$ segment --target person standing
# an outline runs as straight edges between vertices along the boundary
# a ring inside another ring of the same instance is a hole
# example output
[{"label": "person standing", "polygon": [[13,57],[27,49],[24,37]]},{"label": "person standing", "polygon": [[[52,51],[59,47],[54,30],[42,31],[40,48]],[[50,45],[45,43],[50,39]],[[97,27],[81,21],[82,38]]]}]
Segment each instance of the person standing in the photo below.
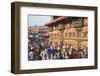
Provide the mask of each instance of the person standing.
[{"label": "person standing", "polygon": [[62,55],[61,57],[61,52],[60,47],[57,47],[56,52],[56,59],[61,59]]},{"label": "person standing", "polygon": [[72,51],[70,57],[72,59],[78,58],[77,57],[77,53],[76,49],[72,49]]},{"label": "person standing", "polygon": [[63,44],[62,50],[61,54],[62,52],[62,57],[65,58],[66,48],[65,44],[64,46]]},{"label": "person standing", "polygon": [[88,58],[88,53],[87,48],[83,50],[84,56],[84,58]]},{"label": "person standing", "polygon": [[42,50],[40,54],[42,60],[46,60],[46,51],[44,50]]},{"label": "person standing", "polygon": [[53,48],[48,47],[47,50],[48,55],[48,59],[51,59],[51,55],[52,51],[51,49]]},{"label": "person standing", "polygon": [[29,49],[28,56],[28,60],[31,61],[33,60],[33,47],[31,46],[27,48]]},{"label": "person standing", "polygon": [[28,58],[29,61],[32,61],[33,59],[33,52],[31,51],[29,51]]},{"label": "person standing", "polygon": [[80,58],[84,58],[84,55],[83,48],[81,48],[79,54],[80,52]]}]

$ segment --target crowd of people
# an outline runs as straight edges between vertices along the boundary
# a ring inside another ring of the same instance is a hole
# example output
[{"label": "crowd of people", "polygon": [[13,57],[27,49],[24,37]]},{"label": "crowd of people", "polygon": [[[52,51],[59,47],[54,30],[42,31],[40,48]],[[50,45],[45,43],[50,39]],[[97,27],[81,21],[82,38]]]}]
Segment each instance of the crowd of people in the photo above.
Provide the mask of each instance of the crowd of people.
[{"label": "crowd of people", "polygon": [[30,61],[37,60],[41,60],[56,59],[76,59],[80,58],[78,59],[83,58],[88,58],[88,48],[86,47],[84,48],[80,47],[76,47],[70,44],[63,45],[65,44],[61,45],[57,45],[57,44],[52,42],[46,41],[41,40],[41,37],[39,37],[39,33],[33,32],[32,32],[28,34],[28,60]]}]

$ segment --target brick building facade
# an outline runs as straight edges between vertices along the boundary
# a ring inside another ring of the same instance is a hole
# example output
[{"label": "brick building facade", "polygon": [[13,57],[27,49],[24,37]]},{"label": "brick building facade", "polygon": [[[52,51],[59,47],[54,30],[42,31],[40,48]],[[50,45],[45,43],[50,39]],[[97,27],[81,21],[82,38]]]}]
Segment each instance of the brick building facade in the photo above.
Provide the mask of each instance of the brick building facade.
[{"label": "brick building facade", "polygon": [[49,39],[48,37],[49,42],[53,43],[51,44],[59,45],[63,44],[64,45],[68,45],[66,44],[71,45],[77,47],[81,47],[79,46],[83,47],[87,47],[88,45],[88,18],[86,17],[74,17],[60,16],[52,16],[51,21],[51,22],[45,24],[45,26],[48,26],[49,28]]}]

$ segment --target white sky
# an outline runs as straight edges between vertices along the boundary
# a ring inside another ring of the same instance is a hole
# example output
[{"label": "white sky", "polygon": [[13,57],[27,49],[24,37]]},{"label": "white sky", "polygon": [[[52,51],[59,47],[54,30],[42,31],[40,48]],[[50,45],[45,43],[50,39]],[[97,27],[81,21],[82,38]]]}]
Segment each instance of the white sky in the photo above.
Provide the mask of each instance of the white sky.
[{"label": "white sky", "polygon": [[51,16],[42,16],[38,15],[40,16],[36,15],[29,15],[28,18],[28,24],[29,26],[33,25],[37,25],[41,26],[45,24],[46,23],[50,22],[51,18]]}]

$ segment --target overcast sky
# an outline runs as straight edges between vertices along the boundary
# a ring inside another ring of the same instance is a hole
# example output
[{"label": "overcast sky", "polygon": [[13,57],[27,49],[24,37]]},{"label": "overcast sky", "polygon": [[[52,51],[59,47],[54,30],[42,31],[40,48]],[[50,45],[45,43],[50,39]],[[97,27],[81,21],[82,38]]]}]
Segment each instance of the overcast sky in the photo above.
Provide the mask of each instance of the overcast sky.
[{"label": "overcast sky", "polygon": [[33,25],[37,25],[41,26],[48,22],[50,22],[51,18],[51,16],[41,16],[29,15],[28,20],[29,21],[28,24],[29,26]]}]

